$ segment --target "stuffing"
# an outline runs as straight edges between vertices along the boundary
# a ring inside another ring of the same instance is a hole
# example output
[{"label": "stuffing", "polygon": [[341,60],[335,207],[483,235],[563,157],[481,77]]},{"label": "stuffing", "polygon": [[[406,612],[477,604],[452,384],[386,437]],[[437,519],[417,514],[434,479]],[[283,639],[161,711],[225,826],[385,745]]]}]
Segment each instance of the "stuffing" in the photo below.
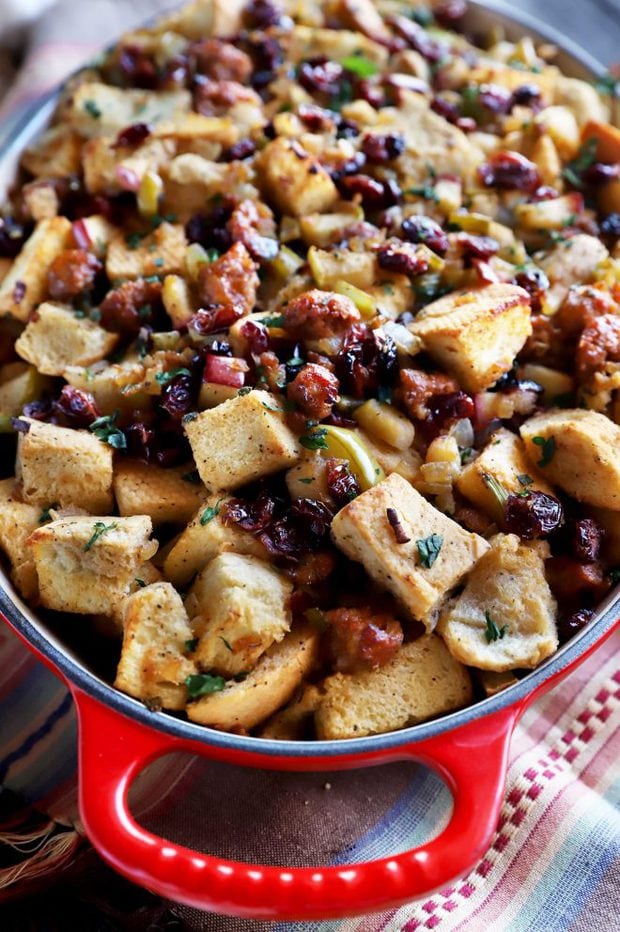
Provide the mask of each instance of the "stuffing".
[{"label": "stuffing", "polygon": [[266,195],[284,212],[298,217],[313,212],[321,212],[332,206],[338,198],[338,191],[330,176],[315,158],[297,141],[278,138],[268,144],[262,152],[259,173]]},{"label": "stuffing", "polygon": [[188,467],[162,468],[124,457],[118,461],[114,469],[113,489],[118,506],[119,513],[124,516],[139,515],[148,515],[155,525],[166,523],[175,524],[188,524],[205,494],[202,484]]},{"label": "stuffing", "polygon": [[55,217],[39,221],[0,285],[0,316],[11,316],[20,321],[27,321],[32,311],[46,297],[48,269],[53,261],[67,246],[71,230],[71,222],[64,217]]},{"label": "stuffing", "polygon": [[87,366],[108,356],[118,343],[118,335],[105,330],[97,324],[85,317],[80,318],[75,315],[72,309],[49,302],[45,302],[40,305],[15,344],[16,351],[22,359],[33,364],[41,373],[52,376],[61,376],[68,366]]}]

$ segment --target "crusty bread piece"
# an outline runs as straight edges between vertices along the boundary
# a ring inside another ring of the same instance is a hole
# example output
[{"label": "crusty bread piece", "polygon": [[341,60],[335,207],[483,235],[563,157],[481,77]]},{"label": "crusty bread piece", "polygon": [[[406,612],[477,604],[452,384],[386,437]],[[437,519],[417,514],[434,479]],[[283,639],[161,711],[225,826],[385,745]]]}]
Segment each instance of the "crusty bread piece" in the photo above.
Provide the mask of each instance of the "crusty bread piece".
[{"label": "crusty bread piece", "polygon": [[545,295],[545,304],[552,313],[558,309],[568,293],[569,288],[577,284],[591,282],[595,267],[608,256],[608,252],[601,240],[596,237],[585,234],[579,234],[559,243],[537,263],[549,278],[550,286]]},{"label": "crusty bread piece", "polygon": [[46,608],[74,613],[110,615],[135,582],[140,567],[153,556],[157,549],[157,542],[148,540],[153,526],[148,517],[78,516],[56,520],[37,529],[28,537],[39,580],[41,604]]},{"label": "crusty bread piece", "polygon": [[112,489],[113,467],[112,448],[86,431],[76,430],[25,418],[29,426],[27,433],[19,433],[16,466],[16,475],[21,480],[24,500],[30,503],[45,506],[56,504],[62,507],[75,505],[93,513],[110,513],[113,503]]},{"label": "crusty bread piece", "polygon": [[125,606],[127,598],[133,593],[153,583],[163,581],[162,573],[150,560],[139,567],[134,578],[130,581],[128,590],[114,606],[111,615],[93,615],[93,621],[99,633],[111,638],[122,637],[125,621]]},{"label": "crusty bread piece", "polygon": [[[603,414],[583,409],[548,410],[529,419],[522,425],[520,430],[529,460],[538,467],[546,478],[580,501],[596,506],[613,510],[620,510],[620,427]],[[543,447],[536,438],[547,442],[547,447]],[[549,460],[546,466],[541,465],[545,459]],[[549,452],[545,458],[543,451]]]},{"label": "crusty bread piece", "polygon": [[184,423],[185,432],[189,440],[200,477],[209,490],[229,490],[292,465],[298,460],[300,448],[295,436],[286,424],[279,400],[268,392],[254,390],[247,394],[230,399],[213,409],[201,412],[194,418]]},{"label": "crusty bread piece", "polygon": [[178,710],[185,708],[187,697],[186,678],[196,672],[195,663],[187,657],[187,643],[193,636],[182,600],[172,585],[165,582],[158,582],[136,591],[124,601],[125,618],[123,644],[114,686],[124,692],[139,699],[160,701],[163,708]]},{"label": "crusty bread piece", "polygon": [[14,479],[10,478],[0,481],[0,546],[10,560],[11,566],[11,578],[22,595],[26,599],[35,599],[38,593],[37,575],[31,552],[26,542],[32,532],[40,526],[41,509],[20,501]]},{"label": "crusty bread piece", "polygon": [[441,639],[435,635],[430,634],[403,645],[394,658],[387,664],[377,669],[354,674],[336,673],[323,682],[323,696],[316,714],[317,738],[330,740],[345,739],[383,733],[407,727],[467,705],[472,700],[472,688],[468,671],[450,653]]},{"label": "crusty bread piece", "polygon": [[79,173],[81,167],[80,160],[83,141],[65,125],[61,123],[49,128],[34,141],[21,155],[21,165],[35,177],[41,176],[47,178],[62,178]]},{"label": "crusty bread piece", "polygon": [[120,362],[108,365],[103,362],[90,368],[69,365],[62,375],[70,385],[93,395],[100,411],[105,415],[112,414],[117,410],[128,413],[148,403],[149,397],[142,384],[146,374],[145,366],[142,361],[132,355],[129,355]]},{"label": "crusty bread piece", "polygon": [[[394,595],[413,618],[424,622],[428,631],[434,627],[434,613],[443,597],[461,580],[488,548],[486,541],[477,535],[464,530],[455,522],[434,507],[401,476],[394,474],[356,498],[337,513],[332,523],[332,539],[351,559],[361,562],[375,581]],[[441,536],[441,548],[430,568],[422,565],[417,543],[432,535]],[[396,542],[394,531],[388,520],[387,512],[390,508],[394,510],[409,541],[401,544]]]},{"label": "crusty bread piece", "polygon": [[322,696],[320,688],[313,685],[306,685],[300,693],[284,708],[269,719],[260,729],[258,736],[266,739],[285,740],[303,740],[311,737],[314,727],[314,715],[320,704]]},{"label": "crusty bread piece", "polygon": [[135,248],[131,248],[127,241],[125,234],[121,232],[112,238],[108,248],[106,259],[106,272],[110,280],[123,279],[132,279],[157,275],[162,276],[181,272],[184,267],[184,260],[187,244],[183,225],[163,222]]},{"label": "crusty bread piece", "polygon": [[63,250],[68,243],[71,230],[71,223],[66,217],[56,217],[39,221],[0,285],[0,317],[9,315],[20,321],[27,321],[32,311],[46,297],[48,270],[52,262]]},{"label": "crusty bread piece", "polygon": [[[556,605],[545,577],[544,561],[535,548],[522,543],[516,535],[499,534],[493,539],[491,550],[483,556],[470,575],[462,594],[445,606],[440,615],[438,630],[453,655],[462,662],[478,668],[500,672],[520,668],[533,668],[557,650]],[[493,623],[500,633],[493,640]]]},{"label": "crusty bread piece", "polygon": [[[480,455],[465,467],[456,480],[456,485],[459,491],[474,504],[499,523],[503,514],[502,505],[485,480],[484,476],[491,476],[508,493],[518,493],[528,489],[553,494],[553,490],[526,456],[524,444],[518,436],[503,427],[492,434]],[[519,481],[519,476],[523,477],[523,481]]]},{"label": "crusty bread piece", "polygon": [[505,671],[499,672],[487,670],[478,670],[477,677],[487,697],[495,695],[514,685],[519,681],[512,671]]},{"label": "crusty bread piece", "polygon": [[156,91],[137,89],[123,89],[95,81],[87,81],[78,85],[73,92],[64,115],[69,126],[82,137],[88,138],[115,135],[121,130],[137,122],[156,123],[191,110],[191,94],[188,90]]},{"label": "crusty bread piece", "polygon": [[156,172],[175,156],[176,146],[173,140],[150,137],[141,145],[129,148],[116,146],[116,137],[103,137],[91,139],[84,144],[82,158],[85,188],[92,194],[115,195],[121,193],[122,189],[119,178],[132,172],[138,183],[147,171]]},{"label": "crusty bread piece", "polygon": [[503,283],[488,285],[474,291],[454,292],[435,301],[421,310],[409,328],[423,343],[424,347],[437,362],[456,377],[465,390],[475,392],[488,388],[510,369],[517,354],[532,331],[530,315],[530,298],[527,292],[518,286]]},{"label": "crusty bread piece", "polygon": [[225,730],[252,728],[273,714],[288,701],[315,664],[318,657],[319,638],[316,630],[306,627],[300,627],[291,632],[262,656],[256,666],[242,682],[230,681],[222,691],[205,696],[187,706],[189,720]]},{"label": "crusty bread piece", "polygon": [[250,554],[256,557],[266,557],[264,545],[250,533],[235,525],[223,523],[221,508],[230,497],[215,494],[207,497],[187,527],[178,537],[168,552],[163,565],[164,575],[177,587],[183,587],[218,554],[230,551],[241,554]]},{"label": "crusty bread piece", "polygon": [[205,494],[204,487],[201,482],[196,483],[183,477],[189,475],[187,466],[167,469],[126,458],[118,460],[114,468],[113,488],[119,511],[122,516],[139,515],[149,515],[155,525],[164,523],[185,524],[190,521]]},{"label": "crusty bread piece", "polygon": [[216,556],[197,577],[186,599],[186,606],[193,630],[200,639],[193,657],[202,669],[230,677],[252,669],[262,654],[275,642],[281,641],[291,626],[290,598],[292,593],[292,583],[268,563],[253,556],[227,552]]},{"label": "crusty bread piece", "polygon": [[306,151],[298,141],[279,137],[268,143],[264,149],[257,167],[260,179],[266,195],[282,212],[298,217],[313,212],[322,212],[331,206],[339,197],[338,191],[330,176],[315,157]]},{"label": "crusty bread piece", "polygon": [[247,4],[247,0],[195,0],[195,2],[182,5],[181,8],[159,18],[152,28],[153,32],[157,34],[173,32],[191,39],[202,39],[207,36],[231,36],[238,33],[242,25],[242,14]]},{"label": "crusty bread piece", "polygon": [[72,309],[48,302],[43,302],[39,307],[16,342],[15,349],[21,358],[31,363],[43,374],[53,376],[61,376],[69,365],[87,366],[106,357],[118,343],[119,335],[111,333],[87,318],[80,319],[75,316]]}]

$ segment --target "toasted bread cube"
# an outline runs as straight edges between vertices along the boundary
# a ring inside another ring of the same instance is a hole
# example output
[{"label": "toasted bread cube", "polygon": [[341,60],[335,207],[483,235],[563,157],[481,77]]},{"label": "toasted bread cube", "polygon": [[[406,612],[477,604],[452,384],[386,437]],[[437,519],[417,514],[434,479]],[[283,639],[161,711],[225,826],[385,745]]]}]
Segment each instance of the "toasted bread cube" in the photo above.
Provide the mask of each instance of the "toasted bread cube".
[{"label": "toasted bread cube", "polygon": [[119,339],[117,334],[110,333],[89,319],[80,319],[75,316],[72,310],[49,302],[43,302],[16,342],[15,348],[20,357],[33,364],[42,374],[60,377],[69,365],[87,366],[106,357],[115,347]]},{"label": "toasted bread cube", "polygon": [[33,181],[23,186],[20,193],[21,210],[25,217],[36,222],[58,216],[60,203],[56,186],[52,181],[42,180],[40,181]]},{"label": "toasted bread cube", "polygon": [[151,29],[155,34],[167,33],[172,31],[191,39],[202,39],[206,36],[231,36],[238,33],[242,25],[242,15],[248,0],[196,0],[192,3],[183,5],[180,9],[160,18]]},{"label": "toasted bread cube", "polygon": [[620,510],[620,427],[604,415],[593,411],[577,409],[547,411],[528,419],[520,429],[528,457],[541,471],[546,478],[580,501],[611,510]]},{"label": "toasted bread cube", "polygon": [[354,674],[337,673],[323,682],[323,696],[316,714],[317,737],[321,739],[338,740],[388,732],[407,727],[465,706],[472,700],[472,688],[468,671],[450,653],[440,638],[430,634],[403,645],[391,661],[378,669]]},{"label": "toasted bread cube", "polygon": [[225,730],[252,728],[272,715],[288,701],[318,660],[319,637],[316,631],[307,627],[300,627],[290,633],[266,652],[246,678],[242,682],[229,681],[223,690],[206,696],[186,706],[189,720]]},{"label": "toasted bread cube", "polygon": [[288,57],[293,63],[318,56],[324,56],[331,60],[339,61],[353,55],[361,55],[381,67],[386,65],[388,57],[387,49],[382,45],[363,35],[357,30],[318,28],[312,25],[295,25],[289,36]]},{"label": "toasted bread cube", "polygon": [[172,119],[176,116],[191,111],[191,95],[188,90],[168,91],[155,91],[136,89],[123,89],[93,81],[81,83],[74,91],[65,116],[69,124],[75,132],[86,138],[115,135],[121,130],[137,122],[154,123]]},{"label": "toasted bread cube", "polygon": [[[569,107],[576,119],[578,124],[581,128],[590,121],[598,121],[605,124],[609,117],[609,108],[594,86],[589,81],[559,75],[557,81],[554,102]],[[608,161],[603,153],[598,152],[598,156],[603,161]]]},{"label": "toasted bread cube", "polygon": [[35,599],[38,592],[37,575],[31,552],[26,542],[32,532],[40,526],[41,509],[20,501],[17,496],[18,491],[13,478],[0,481],[0,546],[10,560],[11,566],[11,577],[24,599]]},{"label": "toasted bread cube", "polygon": [[68,366],[62,375],[70,385],[92,394],[100,411],[105,415],[111,415],[117,410],[129,413],[144,404],[148,403],[148,397],[142,386],[146,375],[144,363],[136,357],[128,356],[119,363],[108,365],[102,364],[89,367]]},{"label": "toasted bread cube", "polygon": [[133,249],[128,245],[125,235],[120,232],[109,244],[106,261],[106,271],[109,279],[133,279],[158,275],[162,276],[181,272],[183,268],[187,242],[183,226],[164,222],[157,227],[149,236],[144,238],[138,248]]},{"label": "toasted bread cube", "polygon": [[113,467],[112,449],[93,435],[85,431],[66,428],[33,420],[25,419],[29,425],[27,433],[19,433],[16,466],[16,473],[22,484],[24,501],[43,506],[55,503],[62,507],[77,505],[92,513],[107,513],[111,511],[113,502],[112,491]]},{"label": "toasted bread cube", "polygon": [[293,584],[268,563],[253,556],[226,552],[215,557],[198,576],[187,597],[186,606],[194,632],[200,639],[193,658],[202,669],[230,677],[253,668],[260,657],[275,642],[279,642],[290,629],[291,621],[289,604]]},{"label": "toasted bread cube", "polygon": [[526,454],[524,445],[519,437],[504,428],[500,428],[489,439],[481,454],[464,468],[456,482],[458,491],[498,523],[502,520],[503,507],[485,479],[487,475],[495,480],[508,494],[534,490],[553,494],[552,488],[532,465]]},{"label": "toasted bread cube", "polygon": [[115,137],[90,139],[84,146],[82,156],[84,183],[87,191],[94,194],[115,195],[121,193],[123,189],[121,182],[122,177],[133,177],[137,186],[147,171],[156,172],[176,155],[176,145],[172,139],[155,138],[151,136],[141,145],[130,148],[116,146]]},{"label": "toasted bread cube", "polygon": [[295,436],[286,425],[278,398],[264,391],[253,391],[222,403],[213,409],[204,411],[184,424],[200,477],[209,490],[232,490],[246,483],[290,466],[298,460],[300,447]]},{"label": "toasted bread cube", "polygon": [[39,373],[36,368],[21,362],[14,362],[0,367],[0,420],[11,416],[16,417],[21,414],[24,405],[40,397],[51,388],[50,380]]},{"label": "toasted bread cube", "polygon": [[571,286],[591,281],[596,267],[608,257],[608,252],[603,243],[596,237],[585,234],[578,234],[560,243],[537,263],[549,278],[550,286],[545,296],[545,304],[550,312],[556,312],[564,300]]},{"label": "toasted bread cube", "polygon": [[120,601],[129,593],[141,566],[153,556],[157,549],[157,543],[149,540],[152,527],[150,519],[143,516],[126,518],[112,517],[75,516],[56,520],[34,531],[29,540],[39,580],[41,605],[54,610],[87,614],[112,614]]},{"label": "toasted bread cube", "polygon": [[507,671],[499,672],[487,670],[482,670],[476,675],[487,697],[493,696],[518,683],[519,681],[512,671]]},{"label": "toasted bread cube", "polygon": [[163,581],[162,575],[153,562],[148,561],[138,568],[137,575],[131,582],[127,591],[114,606],[112,613],[108,615],[94,615],[93,618],[97,631],[107,637],[114,638],[122,637],[125,623],[125,607],[127,599],[134,593],[150,584]]},{"label": "toasted bread cube", "polygon": [[193,635],[182,600],[172,585],[165,582],[158,582],[144,588],[140,588],[126,599],[124,607],[125,619],[122,651],[114,686],[137,699],[160,701],[163,708],[177,710],[184,709],[187,701],[187,690],[185,679],[196,672],[196,665],[187,656],[187,641],[192,639]]},{"label": "toasted bread cube", "polygon": [[477,392],[489,387],[511,368],[515,357],[532,331],[529,294],[523,289],[509,284],[491,284],[474,291],[451,293],[423,308],[410,326],[412,333],[422,339],[424,347],[439,364],[456,377],[466,391]]},{"label": "toasted bread cube", "polygon": [[519,668],[533,668],[557,650],[556,605],[545,577],[544,561],[535,548],[522,543],[516,535],[499,534],[492,541],[492,547],[481,559],[468,578],[464,591],[441,611],[437,629],[453,655],[462,663],[479,668],[501,672]]},{"label": "toasted bread cube", "polygon": [[10,315],[21,321],[26,321],[35,307],[43,300],[47,292],[47,276],[49,267],[54,259],[62,252],[68,243],[71,232],[71,223],[66,217],[56,217],[39,221],[0,285],[0,317]]},{"label": "toasted bread cube", "polygon": [[339,197],[337,188],[329,175],[316,158],[305,150],[298,141],[278,137],[267,145],[262,153],[258,168],[260,177],[267,195],[282,212],[296,217],[315,212],[322,212],[331,206]]},{"label": "toasted bread cube", "polygon": [[139,515],[148,515],[155,525],[164,523],[185,524],[191,520],[205,493],[202,483],[193,483],[191,474],[186,467],[166,469],[125,458],[120,460],[115,467],[113,484],[115,496],[120,514],[124,516]]},{"label": "toasted bread cube", "polygon": [[264,545],[250,533],[234,524],[228,524],[224,522],[221,509],[227,498],[213,495],[206,499],[187,527],[174,542],[165,559],[163,568],[165,577],[178,587],[183,587],[215,557],[220,553],[231,552],[262,557],[266,556]]},{"label": "toasted bread cube", "polygon": [[83,142],[81,138],[65,126],[65,124],[61,123],[49,128],[40,136],[21,155],[21,165],[35,177],[56,178],[65,177],[79,173],[81,152]]},{"label": "toasted bread cube", "polygon": [[278,740],[301,740],[308,739],[314,736],[314,716],[321,702],[321,691],[317,686],[306,685],[300,693],[284,708],[273,716],[262,726],[258,736],[264,738]]},{"label": "toasted bread cube", "polygon": [[[477,535],[465,531],[455,522],[435,508],[402,477],[395,473],[360,495],[337,513],[332,522],[332,536],[335,543],[352,559],[362,563],[375,582],[392,593],[414,619],[423,621],[429,631],[435,624],[433,615],[443,597],[456,585],[488,549],[486,541]],[[418,544],[424,545],[431,535],[436,535],[437,554],[434,560],[423,560]],[[409,541],[397,544],[394,530],[388,519],[388,509],[393,509]],[[431,567],[425,566],[423,562],[431,562]]]}]

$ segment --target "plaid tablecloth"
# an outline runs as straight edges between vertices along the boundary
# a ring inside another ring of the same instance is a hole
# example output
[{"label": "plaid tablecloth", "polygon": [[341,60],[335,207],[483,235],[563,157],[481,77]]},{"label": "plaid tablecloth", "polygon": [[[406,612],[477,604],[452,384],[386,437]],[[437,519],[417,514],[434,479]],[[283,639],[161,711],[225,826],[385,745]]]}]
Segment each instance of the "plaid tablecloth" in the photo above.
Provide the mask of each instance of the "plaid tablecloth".
[{"label": "plaid tablecloth", "polygon": [[[419,929],[533,932],[611,932],[617,928],[620,909],[620,667],[618,636],[597,651],[575,674],[532,707],[516,729],[506,799],[491,850],[469,876],[435,896],[393,912],[358,920],[270,925],[270,932],[414,932]],[[185,929],[253,932],[267,925],[204,914],[160,901],[116,877],[101,864],[80,835],[75,802],[76,741],[75,718],[71,700],[58,681],[29,655],[5,627],[0,630],[0,873],[0,926],[4,930],[134,930]],[[211,853],[268,864],[341,864],[381,857],[413,847],[438,832],[449,816],[450,794],[432,773],[412,764],[396,764],[359,772],[302,775],[246,771],[175,756],[152,767],[137,790],[135,805],[147,827]],[[9,132],[24,108],[126,27],[170,5],[170,0],[90,0],[82,5],[63,0],[36,25],[20,77],[0,106],[3,130]],[[582,41],[587,27],[601,44],[589,46],[608,62],[617,47],[619,14],[614,0],[600,0],[599,4],[549,0],[543,13]],[[47,880],[49,886],[37,896],[35,891]],[[534,0],[519,5],[535,10]]]}]

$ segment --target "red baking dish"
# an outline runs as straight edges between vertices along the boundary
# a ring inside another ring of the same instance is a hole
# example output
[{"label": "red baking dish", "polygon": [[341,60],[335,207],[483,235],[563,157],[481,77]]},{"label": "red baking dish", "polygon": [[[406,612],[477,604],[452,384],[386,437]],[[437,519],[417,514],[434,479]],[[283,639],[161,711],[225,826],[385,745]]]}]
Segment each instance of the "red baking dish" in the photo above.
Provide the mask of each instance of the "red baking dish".
[{"label": "red baking dish", "polygon": [[[545,663],[506,691],[443,718],[390,734],[337,742],[279,742],[218,732],[163,713],[151,712],[141,703],[113,689],[24,604],[4,572],[0,570],[0,615],[40,660],[53,670],[69,688],[76,704],[79,722],[79,788],[81,816],[87,835],[99,854],[120,873],[162,896],[206,910],[247,918],[313,920],[354,915],[395,907],[438,890],[469,871],[484,854],[492,839],[502,802],[512,733],[524,710],[543,693],[562,680],[612,634],[620,620],[620,586],[605,602],[589,625]],[[370,863],[320,868],[261,867],[201,854],[151,834],[136,823],[128,808],[128,792],[134,778],[153,760],[176,750],[232,764],[274,770],[303,771],[342,770],[408,760],[419,761],[439,772],[455,798],[452,817],[439,836],[413,850]],[[557,61],[566,73],[589,79],[604,72],[588,55],[526,16],[514,17],[505,5],[470,3],[469,26],[482,32],[496,25],[504,28],[508,37],[520,37],[525,32],[556,44],[561,49]],[[53,106],[53,95],[24,116],[20,128],[0,150],[0,185],[10,181],[18,154],[44,124]]]}]

